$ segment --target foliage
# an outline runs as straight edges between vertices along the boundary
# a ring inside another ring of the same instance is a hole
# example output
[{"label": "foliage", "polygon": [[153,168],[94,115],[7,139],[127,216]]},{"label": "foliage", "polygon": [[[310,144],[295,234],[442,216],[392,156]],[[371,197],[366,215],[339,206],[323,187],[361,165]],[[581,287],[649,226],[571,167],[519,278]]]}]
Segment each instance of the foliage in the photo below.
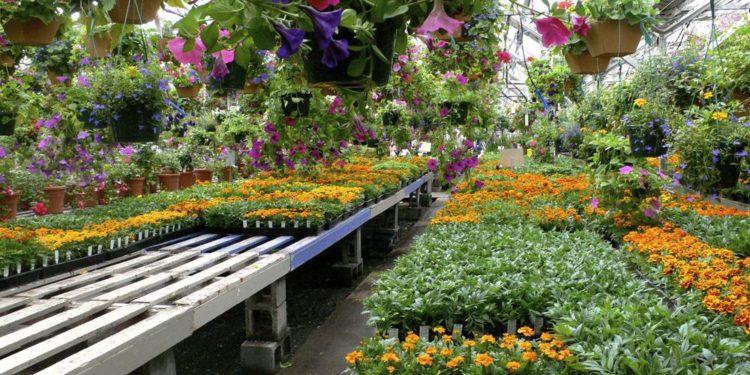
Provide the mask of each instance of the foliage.
[{"label": "foliage", "polygon": [[632,25],[640,24],[647,29],[656,23],[656,18],[658,11],[655,6],[659,2],[652,0],[590,0],[584,3],[585,14],[594,21],[617,20],[625,20]]},{"label": "foliage", "polygon": [[57,15],[57,9],[67,9],[69,5],[68,1],[56,0],[19,0],[15,1],[4,1],[0,2],[0,21],[4,22],[10,19],[16,19],[22,21],[26,21],[32,18],[38,18],[48,25]]},{"label": "foliage", "polygon": [[526,84],[529,90],[529,96],[532,97],[533,107],[538,110],[550,111],[554,108],[556,104],[564,104],[566,97],[576,102],[581,96],[581,77],[576,75],[572,74],[567,64],[558,58],[549,60],[547,59],[536,59],[528,64],[528,77],[526,80]]}]

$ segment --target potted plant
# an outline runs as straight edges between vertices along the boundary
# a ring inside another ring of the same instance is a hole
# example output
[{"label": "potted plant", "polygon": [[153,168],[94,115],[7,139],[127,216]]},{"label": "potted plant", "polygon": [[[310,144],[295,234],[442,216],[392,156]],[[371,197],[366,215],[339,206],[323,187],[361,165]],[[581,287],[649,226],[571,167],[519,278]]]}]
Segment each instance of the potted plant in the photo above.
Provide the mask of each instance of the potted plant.
[{"label": "potted plant", "polygon": [[96,58],[104,58],[109,57],[112,46],[112,39],[110,31],[111,31],[112,25],[109,24],[105,25],[97,25],[85,35],[85,42],[87,50],[90,56]]},{"label": "potted plant", "polygon": [[750,114],[750,77],[746,73],[750,66],[750,28],[750,23],[746,23],[736,28],[718,47],[717,50],[712,52],[720,55],[720,60],[710,62],[713,66],[706,70],[706,76],[703,80],[711,82],[718,81],[719,87],[731,93],[732,99],[738,101],[742,105],[743,109],[738,115],[743,116]]},{"label": "potted plant", "polygon": [[15,158],[8,154],[9,150],[5,141],[0,147],[0,221],[4,222],[15,219],[20,196],[20,193],[14,189],[14,184],[12,171],[15,166]]},{"label": "potted plant", "polygon": [[531,107],[537,110],[548,111],[554,109],[555,105],[564,103],[565,99],[569,99],[575,102],[581,98],[582,94],[580,87],[582,81],[581,77],[573,74],[566,63],[565,65],[558,56],[550,59],[536,59],[529,63],[528,78],[527,76],[526,83],[532,103]]},{"label": "potted plant", "polygon": [[196,97],[200,91],[202,84],[198,73],[192,65],[186,64],[188,65],[171,66],[168,72],[173,78],[173,83],[179,97],[188,98]]},{"label": "potted plant", "polygon": [[473,105],[479,101],[478,91],[475,90],[467,85],[467,81],[465,76],[458,72],[448,72],[434,79],[439,80],[438,90],[435,96],[434,102],[438,119],[447,120],[454,124],[466,124],[469,112]]},{"label": "potted plant", "polygon": [[162,189],[168,191],[178,191],[180,184],[180,161],[175,151],[171,149],[161,149],[156,155],[156,163],[160,170],[158,178]]},{"label": "potted plant", "polygon": [[54,85],[70,84],[74,75],[76,74],[80,60],[84,57],[84,52],[79,45],[67,39],[60,39],[43,47],[39,48],[34,58],[36,64],[41,68],[46,70],[50,82]]},{"label": "potted plant", "polygon": [[154,63],[145,63],[138,65],[128,65],[122,62],[116,62],[111,66],[97,72],[97,76],[92,82],[92,90],[94,101],[94,107],[98,108],[95,117],[103,123],[110,126],[113,141],[121,143],[142,142],[155,142],[158,138],[162,128],[161,124],[162,114],[167,105],[165,99],[169,86],[160,66]]},{"label": "potted plant", "polygon": [[61,18],[57,13],[58,9],[67,9],[69,5],[68,1],[56,0],[18,0],[16,1],[4,1],[0,2],[0,13],[2,16],[3,28],[8,38],[14,45],[25,46],[43,46],[52,42],[61,24]]},{"label": "potted plant", "polygon": [[22,85],[18,80],[11,78],[0,82],[0,135],[7,136],[13,135],[15,131],[18,111],[23,102],[22,89]]},{"label": "potted plant", "polygon": [[180,183],[180,189],[185,189],[193,186],[195,182],[194,165],[194,159],[193,152],[192,148],[186,145],[181,145],[178,149],[178,153],[177,153],[181,170],[179,179]]},{"label": "potted plant", "polygon": [[639,157],[658,157],[667,153],[670,133],[672,124],[681,120],[673,121],[679,111],[675,108],[665,104],[654,101],[647,101],[643,98],[637,98],[634,103],[632,110],[622,117],[621,121],[623,126],[629,137],[632,154]]},{"label": "potted plant", "polygon": [[653,0],[635,1],[607,0],[590,0],[578,6],[576,11],[580,14],[585,14],[591,23],[591,28],[583,39],[588,49],[593,57],[619,57],[631,54],[636,51],[644,32],[649,33],[651,27],[656,21],[655,17],[658,13]]},{"label": "potted plant", "polygon": [[20,60],[24,55],[25,51],[24,47],[12,44],[7,40],[7,36],[2,32],[0,32],[0,68],[5,68],[6,71],[12,73],[15,68],[16,62]]},{"label": "potted plant", "polygon": [[154,20],[161,6],[162,0],[117,0],[109,8],[105,7],[104,9],[109,12],[109,15],[113,23],[128,24],[142,24],[150,22]]},{"label": "potted plant", "polygon": [[196,181],[200,182],[204,181],[207,182],[211,182],[214,175],[221,175],[226,165],[226,161],[218,155],[209,147],[203,147],[196,150],[198,151],[196,156],[195,161],[197,167],[195,170]]}]

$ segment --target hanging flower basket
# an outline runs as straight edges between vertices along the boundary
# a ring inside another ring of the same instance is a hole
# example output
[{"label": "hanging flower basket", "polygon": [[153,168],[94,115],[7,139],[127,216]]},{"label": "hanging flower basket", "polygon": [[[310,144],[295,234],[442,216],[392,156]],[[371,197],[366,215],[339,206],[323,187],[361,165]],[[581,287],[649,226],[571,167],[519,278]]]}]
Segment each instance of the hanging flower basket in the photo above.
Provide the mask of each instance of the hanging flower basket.
[{"label": "hanging flower basket", "polygon": [[468,112],[470,107],[470,102],[464,101],[460,101],[458,102],[446,102],[442,103],[441,108],[445,108],[449,110],[449,115],[453,122],[457,124],[465,124],[468,116]]},{"label": "hanging flower basket", "polygon": [[582,53],[577,55],[570,52],[565,54],[565,58],[572,73],[577,74],[597,74],[606,72],[611,58],[609,57],[593,57],[590,52],[587,50]]},{"label": "hanging flower basket", "polygon": [[296,112],[300,116],[306,116],[309,114],[310,106],[310,102],[312,95],[309,93],[300,93],[294,93],[282,95],[280,98],[282,106],[283,111],[286,116],[292,116]]},{"label": "hanging flower basket", "polygon": [[740,172],[741,157],[736,155],[746,149],[746,145],[741,143],[739,144],[719,144],[719,148],[725,151],[726,153],[720,157],[716,165],[719,175],[718,187],[722,189],[735,188],[739,180]]},{"label": "hanging flower basket", "polygon": [[605,21],[593,23],[587,35],[583,38],[589,51],[593,57],[620,57],[632,54],[636,51],[640,42],[642,36],[642,32],[639,25],[630,25],[624,20],[608,20]]},{"label": "hanging flower basket", "polygon": [[15,67],[16,62],[15,58],[11,55],[6,53],[0,53],[0,66],[7,68],[11,68]]},{"label": "hanging flower basket", "polygon": [[48,186],[43,189],[43,191],[46,196],[48,205],[47,204],[47,209],[49,214],[60,214],[64,212],[65,190],[65,186]]},{"label": "hanging flower basket", "polygon": [[0,136],[10,136],[14,135],[16,123],[16,113],[0,112]]},{"label": "hanging flower basket", "polygon": [[37,18],[31,18],[25,21],[20,21],[15,19],[11,19],[2,26],[8,38],[12,44],[22,46],[42,46],[50,44],[53,42],[61,23],[60,18],[55,18],[48,24]]},{"label": "hanging flower basket", "polygon": [[732,95],[732,99],[738,101],[742,104],[742,109],[738,110],[736,114],[737,116],[742,117],[750,115],[750,96],[747,92],[737,91],[733,91]]},{"label": "hanging flower basket", "polygon": [[[313,33],[308,33],[307,38],[313,40],[310,52],[303,56],[304,68],[308,82],[313,86],[329,85],[345,87],[364,87],[369,79],[379,86],[387,84],[391,74],[395,43],[396,31],[403,25],[403,21],[399,18],[375,24],[373,34],[375,44],[388,61],[384,61],[372,52],[370,45],[355,38],[354,33],[344,28],[340,29],[337,39],[347,39],[350,43],[349,48],[350,56],[338,62],[336,67],[330,68],[322,63],[323,51],[319,49]],[[370,55],[360,75],[353,76],[349,74],[350,64],[357,63],[362,59],[366,59]]]},{"label": "hanging flower basket", "polygon": [[235,62],[234,61],[226,64],[228,70],[228,74],[220,78],[211,78],[210,88],[215,90],[224,89],[243,90],[245,86],[247,71]]},{"label": "hanging flower basket", "polygon": [[161,0],[117,0],[114,6],[109,13],[112,22],[123,24],[142,24],[147,23],[155,19],[161,5]]},{"label": "hanging flower basket", "polygon": [[665,142],[665,135],[655,126],[652,132],[645,136],[636,135],[636,132],[630,129],[629,140],[632,154],[637,157],[657,157],[667,154],[668,148]]},{"label": "hanging flower basket", "polygon": [[190,86],[184,87],[177,86],[176,89],[178,96],[184,98],[191,98],[196,97],[199,93],[202,86],[203,85],[197,83]]},{"label": "hanging flower basket", "polygon": [[87,36],[86,41],[86,45],[88,52],[91,57],[98,58],[105,58],[109,55],[111,48],[112,40],[111,36],[109,32],[106,33]]},{"label": "hanging flower basket", "polygon": [[112,123],[111,127],[114,142],[119,143],[132,143],[157,142],[160,132],[160,125],[158,121],[154,120],[154,113],[145,113],[138,109],[132,109],[120,112],[120,118]]}]

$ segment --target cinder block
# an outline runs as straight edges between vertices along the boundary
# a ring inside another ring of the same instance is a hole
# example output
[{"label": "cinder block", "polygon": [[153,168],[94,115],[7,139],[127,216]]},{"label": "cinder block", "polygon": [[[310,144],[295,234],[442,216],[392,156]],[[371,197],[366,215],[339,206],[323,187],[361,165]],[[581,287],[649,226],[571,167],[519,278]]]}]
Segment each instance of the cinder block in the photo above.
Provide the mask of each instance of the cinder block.
[{"label": "cinder block", "polygon": [[248,302],[251,306],[268,307],[277,307],[286,301],[286,285],[285,278],[281,278],[251,297]]},{"label": "cinder block", "polygon": [[333,278],[338,285],[347,286],[353,286],[358,279],[362,276],[363,272],[363,263],[337,263],[332,266],[332,272]]},{"label": "cinder block", "polygon": [[245,341],[241,347],[241,365],[246,372],[250,374],[265,375],[270,375],[276,373],[283,356],[281,343],[275,342],[253,341]]},{"label": "cinder block", "polygon": [[245,313],[246,319],[246,338],[251,340],[279,341],[284,337],[289,335],[287,319],[287,305],[284,301],[279,307],[250,306],[246,305]]}]

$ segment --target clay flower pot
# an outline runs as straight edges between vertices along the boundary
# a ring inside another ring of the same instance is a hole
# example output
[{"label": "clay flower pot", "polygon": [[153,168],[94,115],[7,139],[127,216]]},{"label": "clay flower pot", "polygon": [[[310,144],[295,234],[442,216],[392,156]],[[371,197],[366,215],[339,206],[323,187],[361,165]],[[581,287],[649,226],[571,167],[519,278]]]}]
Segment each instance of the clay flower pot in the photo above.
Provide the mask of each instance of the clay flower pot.
[{"label": "clay flower pot", "polygon": [[593,57],[619,57],[629,55],[636,51],[642,37],[642,33],[639,25],[630,25],[624,20],[608,20],[606,21],[593,23],[586,37],[583,38],[589,51]]},{"label": "clay flower pot", "polygon": [[3,28],[12,44],[22,46],[44,46],[52,43],[59,28],[61,23],[60,19],[56,18],[48,24],[37,18],[30,18],[29,20],[23,21],[12,19],[4,24]]},{"label": "clay flower pot", "polygon": [[202,181],[211,182],[212,180],[212,171],[208,169],[195,169],[194,172],[196,181],[199,182],[204,182]]},{"label": "clay flower pot", "polygon": [[158,176],[158,178],[161,186],[163,190],[168,191],[177,191],[180,186],[180,175],[176,173],[174,174],[167,173],[163,173]]},{"label": "clay flower pot", "polygon": [[143,24],[154,20],[162,2],[161,0],[117,0],[113,8],[109,13],[112,22],[124,24]]},{"label": "clay flower pot", "polygon": [[230,167],[223,167],[221,171],[221,181],[229,182],[232,181],[232,168]]},{"label": "clay flower pot", "polygon": [[15,58],[12,55],[4,53],[0,53],[0,67],[11,68],[15,66],[16,62]]},{"label": "clay flower pot", "polygon": [[5,193],[0,194],[0,203],[6,208],[4,216],[0,217],[0,221],[6,222],[12,220],[16,218],[18,205],[20,195],[18,192],[9,194]]},{"label": "clay flower pot", "polygon": [[86,45],[88,52],[91,57],[98,58],[105,58],[109,55],[111,48],[112,40],[111,36],[109,32],[103,34],[89,35],[86,39]]},{"label": "clay flower pot", "polygon": [[179,185],[180,189],[185,189],[191,187],[195,184],[195,175],[193,171],[189,171],[185,172],[181,172],[179,176]]},{"label": "clay flower pot", "polygon": [[572,73],[577,74],[596,74],[606,72],[611,58],[609,57],[593,57],[589,51],[584,51],[583,53],[576,55],[569,52],[565,54],[565,58]]},{"label": "clay flower pot", "polygon": [[135,197],[143,195],[144,190],[145,178],[142,177],[138,178],[134,178],[125,182],[128,186],[128,196]]},{"label": "clay flower pot", "polygon": [[76,207],[81,208],[91,208],[96,206],[98,201],[98,197],[97,193],[92,194],[88,194],[84,192],[76,193]]},{"label": "clay flower pot", "polygon": [[196,97],[199,93],[201,89],[202,85],[197,83],[186,87],[176,86],[176,90],[179,97],[186,98],[191,98]]},{"label": "clay flower pot", "polygon": [[64,212],[65,190],[65,186],[48,186],[43,189],[44,194],[46,195],[48,204],[47,206],[47,210],[49,214],[60,214]]}]

